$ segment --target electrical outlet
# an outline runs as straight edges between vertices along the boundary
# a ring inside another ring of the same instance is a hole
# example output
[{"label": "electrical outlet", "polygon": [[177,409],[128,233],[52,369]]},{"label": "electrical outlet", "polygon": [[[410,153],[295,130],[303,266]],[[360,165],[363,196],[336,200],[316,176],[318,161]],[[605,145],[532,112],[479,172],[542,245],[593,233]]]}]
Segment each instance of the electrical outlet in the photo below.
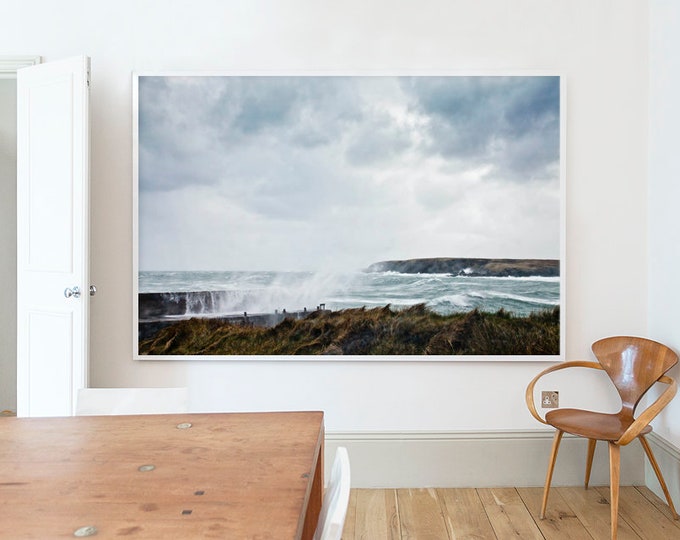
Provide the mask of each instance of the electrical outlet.
[{"label": "electrical outlet", "polygon": [[542,408],[555,408],[559,407],[559,391],[542,391],[541,396],[541,404]]}]

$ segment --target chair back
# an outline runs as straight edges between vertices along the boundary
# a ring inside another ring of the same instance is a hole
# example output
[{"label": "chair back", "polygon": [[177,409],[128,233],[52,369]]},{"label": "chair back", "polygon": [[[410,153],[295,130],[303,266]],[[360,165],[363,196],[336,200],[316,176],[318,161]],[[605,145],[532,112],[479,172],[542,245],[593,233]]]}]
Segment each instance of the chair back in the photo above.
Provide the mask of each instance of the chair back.
[{"label": "chair back", "polygon": [[632,417],[636,407],[642,397],[661,376],[678,362],[678,355],[668,347],[662,344],[645,338],[625,336],[616,336],[602,339],[593,343],[592,348],[593,352],[619,392],[622,402],[622,411]]},{"label": "chair back", "polygon": [[168,414],[175,413],[179,414],[188,412],[188,388],[84,388],[79,390],[76,407],[76,415],[80,416],[87,415],[121,415],[144,414]]},{"label": "chair back", "polygon": [[341,540],[350,494],[350,464],[347,450],[343,447],[339,447],[336,452],[329,482],[324,495],[323,502],[313,540]]}]

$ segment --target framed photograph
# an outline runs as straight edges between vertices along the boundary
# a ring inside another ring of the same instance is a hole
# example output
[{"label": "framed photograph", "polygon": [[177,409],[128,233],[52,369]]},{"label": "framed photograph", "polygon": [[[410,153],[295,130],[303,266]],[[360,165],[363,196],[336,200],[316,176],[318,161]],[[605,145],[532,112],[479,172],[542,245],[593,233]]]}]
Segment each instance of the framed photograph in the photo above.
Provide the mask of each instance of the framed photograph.
[{"label": "framed photograph", "polygon": [[565,84],[562,76],[552,74],[486,75],[190,74],[137,74],[133,77],[134,177],[133,351],[135,359],[398,360],[563,360],[565,339],[565,253],[564,228],[565,136]]}]

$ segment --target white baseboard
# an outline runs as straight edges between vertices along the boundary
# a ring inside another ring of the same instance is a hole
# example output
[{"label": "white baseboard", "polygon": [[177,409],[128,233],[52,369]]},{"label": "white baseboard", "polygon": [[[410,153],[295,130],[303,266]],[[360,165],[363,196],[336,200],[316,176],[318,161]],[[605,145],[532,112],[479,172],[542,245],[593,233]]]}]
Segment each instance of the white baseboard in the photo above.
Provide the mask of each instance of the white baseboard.
[{"label": "white baseboard", "polygon": [[[470,487],[543,486],[554,432],[542,430],[528,431],[458,432],[364,432],[359,433],[337,432],[326,434],[326,478],[337,446],[346,446],[350,455],[352,487],[359,488]],[[552,486],[583,485],[585,468],[586,440],[565,434],[561,444],[554,473]],[[642,485],[645,480],[642,447],[635,442],[621,449],[621,485]],[[596,449],[590,485],[609,485],[608,453],[607,444],[600,442]]]},{"label": "white baseboard", "polygon": [[[676,447],[655,433],[653,432],[646,437],[651,447],[662,473],[677,511],[680,507],[680,450]],[[645,473],[645,485],[665,502],[665,497],[661,489],[654,472],[649,462],[645,459],[644,469]]]}]

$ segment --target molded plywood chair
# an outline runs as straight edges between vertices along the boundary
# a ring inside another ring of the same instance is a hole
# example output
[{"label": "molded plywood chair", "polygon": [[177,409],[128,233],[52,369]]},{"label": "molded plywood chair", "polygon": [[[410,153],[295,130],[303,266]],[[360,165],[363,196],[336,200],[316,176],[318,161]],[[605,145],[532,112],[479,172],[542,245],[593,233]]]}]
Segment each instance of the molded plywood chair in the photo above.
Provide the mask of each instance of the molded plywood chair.
[{"label": "molded plywood chair", "polygon": [[85,388],[79,390],[76,408],[76,415],[115,415],[188,413],[188,393],[187,388]]},{"label": "molded plywood chair", "polygon": [[312,540],[341,540],[350,494],[350,466],[348,454],[346,448],[340,446],[336,452],[329,482],[325,492],[316,530]]},{"label": "molded plywood chair", "polygon": [[[665,495],[674,518],[678,518],[665,482],[645,435],[652,431],[651,420],[671,401],[677,390],[676,382],[664,374],[678,362],[678,356],[669,348],[657,342],[642,338],[618,336],[599,340],[592,345],[592,349],[599,362],[571,361],[553,366],[543,371],[531,381],[526,391],[526,403],[531,413],[538,421],[556,428],[545,484],[540,519],[544,518],[555,461],[563,432],[589,438],[585,477],[585,486],[587,490],[597,440],[608,441],[610,464],[611,539],[616,539],[618,518],[620,448],[638,437],[654,470]],[[621,397],[622,407],[618,413],[609,414],[577,409],[558,409],[548,412],[543,419],[538,415],[534,402],[534,388],[538,380],[545,374],[570,367],[582,367],[603,370],[607,373]],[[655,402],[635,418],[636,408],[642,397],[657,382],[669,385]]]}]

